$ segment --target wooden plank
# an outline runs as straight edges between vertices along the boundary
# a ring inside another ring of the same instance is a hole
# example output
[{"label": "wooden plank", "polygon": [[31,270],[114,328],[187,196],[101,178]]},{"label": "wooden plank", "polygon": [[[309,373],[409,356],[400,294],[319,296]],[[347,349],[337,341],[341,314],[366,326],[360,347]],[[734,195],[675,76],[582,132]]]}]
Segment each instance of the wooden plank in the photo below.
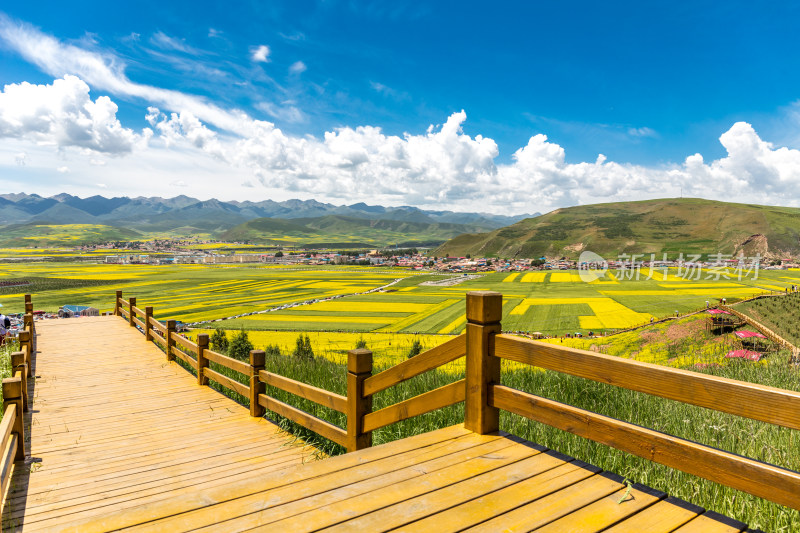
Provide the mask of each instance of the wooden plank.
[{"label": "wooden plank", "polygon": [[747,528],[746,524],[711,511],[706,511],[706,513],[697,517],[675,530],[675,533],[738,533],[743,531]]},{"label": "wooden plank", "polygon": [[[600,531],[645,509],[666,497],[666,493],[639,485],[635,485],[630,488],[625,487],[538,529],[537,532],[546,533],[560,533],[566,531]],[[654,530],[650,527],[646,527],[648,533]]]},{"label": "wooden plank", "polygon": [[485,531],[489,532],[504,531],[528,531],[539,528],[600,499],[624,487],[618,476],[603,473],[593,476],[505,513],[466,531]]},{"label": "wooden plank", "polygon": [[196,360],[188,354],[179,349],[177,346],[172,346],[170,349],[170,353],[178,357],[188,364],[196,370],[197,366]]},{"label": "wooden plank", "polygon": [[295,395],[309,400],[342,413],[345,413],[347,406],[347,397],[319,388],[276,374],[261,369],[258,375],[260,380],[264,383]]},{"label": "wooden plank", "polygon": [[375,412],[369,413],[364,416],[364,433],[410,418],[464,401],[465,397],[465,378],[455,382],[398,403]]},{"label": "wooden plank", "polygon": [[152,317],[150,319],[150,323],[151,327],[159,331],[162,335],[162,338],[166,333],[166,326],[161,323],[161,322]]},{"label": "wooden plank", "polygon": [[364,469],[372,475],[376,472],[373,468],[378,461],[385,460],[393,464],[403,455],[432,450],[447,450],[454,439],[464,439],[475,442],[488,442],[502,438],[495,436],[478,436],[465,431],[460,424],[439,430],[396,441],[364,450],[356,454],[347,454],[306,465],[302,468],[246,480],[206,491],[202,495],[192,491],[187,491],[166,501],[134,507],[129,510],[113,512],[95,520],[78,519],[63,526],[63,530],[84,533],[114,530],[138,525],[140,529],[149,529],[155,531],[168,531],[185,529],[189,527],[173,526],[207,510],[212,510],[216,522],[225,519],[220,514],[223,509],[231,509],[226,505],[217,505],[235,500],[242,502],[253,494],[260,506],[269,505],[264,498],[263,491],[292,486],[303,480],[321,479],[326,475],[331,475],[336,479],[343,481],[342,472],[357,468]]},{"label": "wooden plank", "polygon": [[436,347],[366,379],[364,383],[364,395],[369,396],[428,371],[458,359],[466,355],[466,336],[462,334]]},{"label": "wooden plank", "polygon": [[338,427],[301,410],[263,394],[258,395],[260,405],[303,426],[312,431],[341,445],[345,445],[347,435],[345,431]]},{"label": "wooden plank", "polygon": [[196,353],[198,348],[196,343],[190,341],[177,333],[172,333],[171,336],[172,339],[175,343],[180,345],[186,349],[192,351]]},{"label": "wooden plank", "polygon": [[249,397],[249,386],[240,383],[235,380],[206,367],[203,372],[206,377],[235,392],[245,397]]},{"label": "wooden plank", "polygon": [[497,407],[618,449],[728,486],[795,509],[800,509],[800,473],[785,469],[621,421],[500,385],[493,385],[491,401]]},{"label": "wooden plank", "polygon": [[250,368],[249,364],[227,356],[218,353],[207,349],[204,352],[204,356],[209,360],[219,364],[225,367],[236,371],[249,376]]},{"label": "wooden plank", "polygon": [[671,532],[704,512],[703,508],[672,497],[668,498],[659,502],[605,530],[606,533],[640,533],[644,531],[656,533],[666,533]]},{"label": "wooden plank", "polygon": [[496,335],[496,356],[515,361],[625,388],[790,428],[800,430],[800,392],[787,390],[647,363],[505,335]]},{"label": "wooden plank", "polygon": [[[217,531],[223,526],[229,530],[244,530],[261,527],[276,531],[287,530],[294,531],[308,526],[299,518],[309,516],[322,506],[354,502],[358,499],[374,499],[376,491],[387,492],[403,481],[408,485],[425,485],[426,475],[442,474],[445,468],[481,457],[486,458],[495,457],[502,461],[508,460],[504,453],[516,445],[513,440],[500,438],[478,443],[472,438],[460,438],[440,446],[432,447],[420,453],[389,455],[371,465],[364,465],[331,473],[325,476],[306,479],[269,492],[269,500],[259,493],[243,498],[224,506],[208,508],[188,516],[161,522],[155,530],[187,530],[205,526],[197,531]],[[288,519],[289,527],[277,527],[274,521]]]},{"label": "wooden plank", "polygon": [[403,526],[403,532],[426,533],[433,530],[439,533],[460,531],[513,510],[522,505],[553,493],[595,475],[600,470],[578,461],[572,461],[506,487],[500,488],[485,495],[460,504],[439,513]]},{"label": "wooden plank", "polygon": [[[439,512],[467,503],[477,498],[501,489],[512,486],[519,482],[565,464],[562,458],[550,453],[541,453],[528,458],[480,475],[463,479],[451,485],[423,495],[407,499],[398,498],[397,503],[347,521],[331,528],[327,531],[347,530],[354,531],[383,531],[399,528],[417,520],[428,517],[436,517]],[[447,522],[443,521],[443,527],[447,527]]]},{"label": "wooden plank", "polygon": [[[369,491],[367,497],[353,498],[351,485],[347,485],[338,490],[326,492],[309,500],[305,499],[283,506],[272,508],[270,513],[261,517],[265,522],[260,527],[275,531],[316,531],[367,514],[395,503],[440,490],[466,479],[494,471],[504,466],[514,464],[539,453],[539,450],[525,446],[511,445],[495,451],[480,453],[470,450],[449,456],[438,461],[436,466],[422,463],[379,477],[370,484],[381,484]],[[283,519],[275,520],[283,515]]]}]

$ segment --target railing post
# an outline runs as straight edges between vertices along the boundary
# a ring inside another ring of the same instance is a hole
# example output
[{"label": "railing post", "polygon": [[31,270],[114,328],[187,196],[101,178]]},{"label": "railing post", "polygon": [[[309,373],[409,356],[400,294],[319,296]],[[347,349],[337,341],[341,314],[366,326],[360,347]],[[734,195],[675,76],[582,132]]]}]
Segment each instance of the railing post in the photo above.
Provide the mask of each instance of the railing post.
[{"label": "railing post", "polygon": [[255,417],[262,417],[265,413],[264,407],[259,404],[258,395],[265,391],[265,385],[260,380],[259,375],[259,371],[265,369],[265,350],[251,350],[249,354],[250,358],[250,380],[249,384],[250,388],[250,416]]},{"label": "railing post", "polygon": [[18,375],[11,378],[2,379],[3,406],[4,414],[10,404],[14,403],[16,406],[16,416],[12,428],[12,432],[17,434],[17,448],[14,461],[25,460],[25,439],[23,409],[22,384],[22,380]]},{"label": "railing post", "polygon": [[208,347],[209,343],[209,336],[206,334],[198,334],[197,341],[197,379],[198,385],[208,385],[208,379],[204,373],[204,369],[208,367],[209,363],[208,359],[205,356],[205,351]]},{"label": "railing post", "polygon": [[122,299],[122,294],[124,293],[120,290],[117,290],[116,293],[115,297],[114,314],[116,316],[121,316],[120,309],[120,299]]},{"label": "railing post", "polygon": [[175,342],[172,335],[176,332],[176,322],[174,319],[166,320],[166,345],[167,361],[175,361],[175,356],[172,349],[175,345]]},{"label": "railing post", "polygon": [[21,351],[24,346],[26,349],[25,362],[27,366],[27,374],[29,378],[31,375],[31,364],[33,355],[31,338],[32,336],[30,331],[26,330],[21,330],[18,335],[18,338]]},{"label": "railing post", "polygon": [[494,355],[494,336],[501,331],[502,307],[502,294],[488,291],[473,291],[466,294],[466,312],[467,316],[466,337],[466,381],[465,428],[479,434],[491,433],[499,430],[499,410],[489,404],[490,386],[494,383],[500,383],[500,359]]},{"label": "railing post", "polygon": [[370,447],[372,443],[372,437],[371,432],[363,433],[363,416],[372,411],[372,396],[364,397],[363,390],[363,382],[372,375],[373,353],[367,349],[361,348],[348,351],[347,398],[347,451],[350,452]]},{"label": "railing post", "polygon": [[135,327],[135,321],[134,323],[135,314],[134,309],[133,309],[136,304],[136,297],[130,297],[129,300],[129,323],[131,327]]},{"label": "railing post", "polygon": [[150,322],[152,318],[153,312],[153,307],[148,305],[145,309],[145,318],[144,316],[145,332],[144,330],[146,341],[151,342],[153,339],[151,332],[152,328]]},{"label": "railing post", "polygon": [[12,368],[11,373],[15,376],[16,371],[20,371],[21,376],[22,402],[23,410],[28,412],[28,380],[27,382],[28,373],[27,368],[28,366],[24,358],[24,353],[21,351],[11,352],[11,364]]}]

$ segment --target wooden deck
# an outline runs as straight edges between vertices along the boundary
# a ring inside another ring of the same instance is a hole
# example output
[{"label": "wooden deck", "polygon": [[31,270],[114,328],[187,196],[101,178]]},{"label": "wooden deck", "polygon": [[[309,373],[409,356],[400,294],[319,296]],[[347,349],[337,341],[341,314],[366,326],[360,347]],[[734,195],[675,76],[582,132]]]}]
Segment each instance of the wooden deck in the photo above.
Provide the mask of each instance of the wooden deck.
[{"label": "wooden deck", "polygon": [[391,443],[203,491],[189,494],[92,521],[72,524],[70,531],[90,532],[132,528],[138,531],[319,531],[386,531],[393,530],[443,533],[451,531],[599,531],[612,526],[614,532],[671,531],[733,532],[745,530],[745,525],[668,497],[663,493],[635,484],[630,491],[618,476],[601,472],[595,467],[507,435],[479,435],[455,426]]},{"label": "wooden deck", "polygon": [[37,322],[38,353],[34,357],[36,379],[30,383],[32,407],[27,417],[31,461],[16,464],[3,513],[4,530],[21,526],[25,531],[56,530],[65,522],[99,517],[145,503],[170,499],[188,491],[197,492],[235,480],[256,477],[313,459],[314,449],[290,444],[290,439],[268,420],[251,418],[247,409],[209,388],[198,386],[193,376],[173,362],[168,364],[163,352],[117,316]]},{"label": "wooden deck", "polygon": [[128,528],[153,531],[241,531],[245,530],[310,531],[325,529],[355,531],[530,531],[677,531],[743,531],[747,526],[641,486],[628,487],[618,476],[507,434],[480,435],[456,426],[319,461],[307,461],[312,450],[290,445],[269,421],[250,418],[246,408],[199,384],[186,370],[165,361],[165,355],[118,316],[39,323],[31,441],[32,462],[17,464],[3,524],[11,529],[91,532]]}]

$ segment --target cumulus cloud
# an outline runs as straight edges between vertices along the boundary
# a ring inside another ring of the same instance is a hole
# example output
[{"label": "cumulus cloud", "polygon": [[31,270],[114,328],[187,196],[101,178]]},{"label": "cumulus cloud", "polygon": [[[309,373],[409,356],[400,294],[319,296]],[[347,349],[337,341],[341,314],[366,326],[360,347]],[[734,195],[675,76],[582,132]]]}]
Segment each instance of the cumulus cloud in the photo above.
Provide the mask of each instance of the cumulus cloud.
[{"label": "cumulus cloud", "polygon": [[266,45],[259,45],[259,46],[251,48],[251,60],[255,62],[269,62],[270,48]]},{"label": "cumulus cloud", "polygon": [[289,68],[289,73],[295,75],[301,74],[301,73],[306,71],[307,67],[304,62],[300,61],[295,61]]},{"label": "cumulus cloud", "polygon": [[93,101],[89,94],[89,85],[74,76],[66,76],[48,85],[35,85],[26,82],[6,85],[0,95],[0,137],[23,138],[42,144],[54,145],[59,148],[78,147],[109,154],[120,154],[129,152],[140,137],[130,129],[124,128],[116,117],[117,107],[107,96],[101,96]]}]

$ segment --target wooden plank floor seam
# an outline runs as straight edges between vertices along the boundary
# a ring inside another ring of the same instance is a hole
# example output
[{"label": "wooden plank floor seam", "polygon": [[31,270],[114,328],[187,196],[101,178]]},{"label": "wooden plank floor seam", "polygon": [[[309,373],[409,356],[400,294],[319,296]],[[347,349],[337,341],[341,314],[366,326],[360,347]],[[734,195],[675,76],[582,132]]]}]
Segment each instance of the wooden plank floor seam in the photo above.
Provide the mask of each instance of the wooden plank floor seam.
[{"label": "wooden plank floor seam", "polygon": [[3,531],[68,531],[84,533],[111,531],[413,531],[442,533],[460,531],[744,531],[746,525],[640,485],[627,486],[621,477],[506,433],[479,435],[457,425],[319,461],[311,460],[317,451],[284,434],[269,420],[251,418],[247,409],[211,389],[197,385],[196,378],[175,363],[166,362],[164,353],[118,316],[42,322],[37,331],[36,379],[31,382],[32,411],[27,418],[33,461],[16,463],[3,514]]}]

